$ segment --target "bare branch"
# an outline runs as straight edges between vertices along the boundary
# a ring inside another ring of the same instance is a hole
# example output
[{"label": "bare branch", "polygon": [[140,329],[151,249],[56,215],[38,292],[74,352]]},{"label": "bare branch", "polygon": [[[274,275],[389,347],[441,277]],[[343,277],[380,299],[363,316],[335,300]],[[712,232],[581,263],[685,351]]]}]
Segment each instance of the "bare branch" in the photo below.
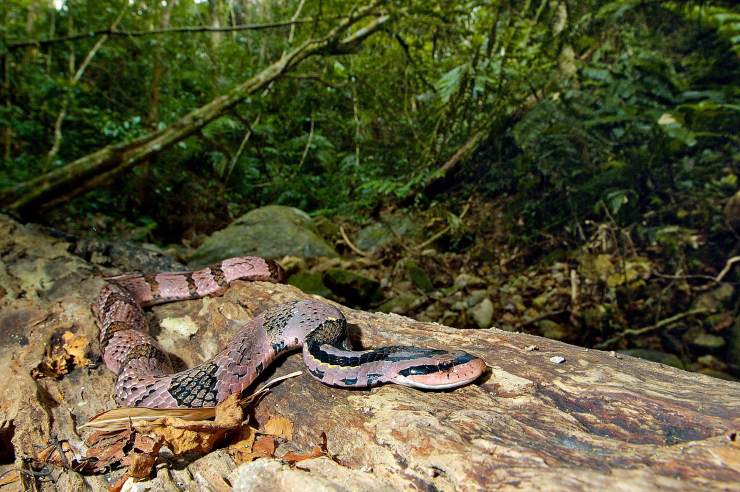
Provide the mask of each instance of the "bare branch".
[{"label": "bare branch", "polygon": [[137,37],[157,35],[191,33],[205,33],[254,30],[265,30],[282,28],[324,20],[334,20],[340,17],[333,16],[320,19],[311,18],[295,19],[270,23],[259,23],[217,27],[211,26],[187,26],[147,30],[118,30],[114,27],[48,39],[36,40],[25,40],[8,43],[6,47],[8,51],[31,47],[42,47],[54,44],[84,40],[102,36]]}]

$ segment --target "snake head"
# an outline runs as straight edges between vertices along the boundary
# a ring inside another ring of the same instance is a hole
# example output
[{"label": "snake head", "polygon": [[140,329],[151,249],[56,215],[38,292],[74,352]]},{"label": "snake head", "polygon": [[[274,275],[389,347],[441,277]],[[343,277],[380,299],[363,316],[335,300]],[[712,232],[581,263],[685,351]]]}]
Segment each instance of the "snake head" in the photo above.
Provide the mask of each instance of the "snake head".
[{"label": "snake head", "polygon": [[421,389],[440,390],[450,389],[466,385],[478,379],[486,370],[486,363],[481,359],[465,352],[446,352],[436,351],[434,357],[419,359],[416,364],[411,364],[400,371],[390,380],[394,383]]}]

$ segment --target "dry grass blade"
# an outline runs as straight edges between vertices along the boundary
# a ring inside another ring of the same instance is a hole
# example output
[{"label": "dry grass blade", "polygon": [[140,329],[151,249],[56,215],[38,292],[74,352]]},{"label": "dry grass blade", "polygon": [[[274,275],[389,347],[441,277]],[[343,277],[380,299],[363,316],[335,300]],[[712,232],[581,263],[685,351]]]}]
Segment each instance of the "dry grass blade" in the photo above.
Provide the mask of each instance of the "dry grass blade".
[{"label": "dry grass blade", "polygon": [[173,417],[191,421],[207,420],[215,417],[215,407],[208,407],[185,409],[157,409],[142,407],[121,407],[98,414],[86,423],[78,426],[78,430],[87,428],[105,432],[111,432],[125,429],[142,422],[150,422],[165,417]]},{"label": "dry grass blade", "polygon": [[[103,432],[114,432],[144,423],[152,422],[165,417],[171,417],[189,421],[201,421],[215,418],[215,407],[160,409],[142,407],[121,407],[98,414],[86,423],[78,426],[78,430],[85,429],[92,429]],[[244,406],[248,405],[265,393],[274,385],[284,380],[301,375],[302,371],[297,371],[287,375],[274,378],[267,382],[252,394],[242,400]]]}]

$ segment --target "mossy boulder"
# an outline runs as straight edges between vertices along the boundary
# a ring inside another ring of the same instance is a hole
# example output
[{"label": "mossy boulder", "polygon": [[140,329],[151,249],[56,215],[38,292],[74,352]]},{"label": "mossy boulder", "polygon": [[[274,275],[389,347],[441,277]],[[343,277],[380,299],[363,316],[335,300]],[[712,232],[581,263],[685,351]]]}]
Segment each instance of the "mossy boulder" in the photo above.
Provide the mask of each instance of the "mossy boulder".
[{"label": "mossy boulder", "polygon": [[355,245],[360,249],[367,252],[373,252],[390,243],[396,238],[401,237],[406,240],[419,241],[423,239],[423,225],[407,215],[399,214],[395,214],[382,217],[381,221],[367,226],[360,230],[355,236],[354,241]]},{"label": "mossy boulder", "polygon": [[378,307],[378,311],[385,313],[405,314],[411,310],[415,302],[419,299],[418,296],[410,292],[404,292],[390,298]]},{"label": "mossy boulder", "polygon": [[310,257],[336,257],[338,253],[320,235],[312,219],[304,212],[295,208],[275,205],[271,205],[253,210],[239,218],[226,228],[216,232],[206,239],[190,258],[189,266],[197,267],[209,264],[229,257],[250,255],[277,258],[285,256]]}]

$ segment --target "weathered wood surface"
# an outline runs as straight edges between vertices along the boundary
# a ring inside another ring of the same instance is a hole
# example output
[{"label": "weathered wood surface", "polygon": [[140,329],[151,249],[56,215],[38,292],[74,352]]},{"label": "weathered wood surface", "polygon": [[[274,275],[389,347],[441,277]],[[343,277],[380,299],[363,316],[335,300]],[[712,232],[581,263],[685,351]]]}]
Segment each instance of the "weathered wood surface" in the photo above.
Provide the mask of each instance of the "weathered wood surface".
[{"label": "weathered wood surface", "polygon": [[[492,372],[476,384],[450,392],[432,393],[391,385],[367,391],[331,389],[304,375],[281,384],[254,409],[255,420],[264,423],[269,416],[282,415],[295,423],[294,438],[282,447],[305,452],[320,442],[324,432],[333,461],[325,457],[301,462],[292,467],[265,458],[238,468],[224,450],[188,462],[163,460],[155,478],[136,490],[290,490],[300,487],[310,490],[595,490],[740,490],[740,420],[740,385],[641,360],[588,350],[533,336],[490,330],[462,331],[392,315],[374,314],[343,308],[356,337],[366,347],[391,343],[460,348],[485,358]],[[3,473],[54,440],[64,440],[81,450],[83,437],[74,427],[113,405],[112,392],[114,377],[105,367],[77,368],[61,379],[32,379],[30,374],[43,358],[46,349],[67,330],[90,339],[89,353],[97,355],[97,330],[90,309],[106,274],[116,273],[69,253],[71,244],[0,216],[0,460]],[[151,327],[165,346],[190,365],[212,356],[242,322],[268,306],[307,296],[291,286],[238,282],[222,296],[155,307]],[[117,478],[120,472],[88,477],[55,469],[49,481],[38,481],[40,490],[101,490]],[[272,371],[281,374],[303,368],[298,355],[289,356]],[[103,265],[112,259],[93,255],[92,260]],[[549,362],[554,355],[567,359],[562,365]]]}]

